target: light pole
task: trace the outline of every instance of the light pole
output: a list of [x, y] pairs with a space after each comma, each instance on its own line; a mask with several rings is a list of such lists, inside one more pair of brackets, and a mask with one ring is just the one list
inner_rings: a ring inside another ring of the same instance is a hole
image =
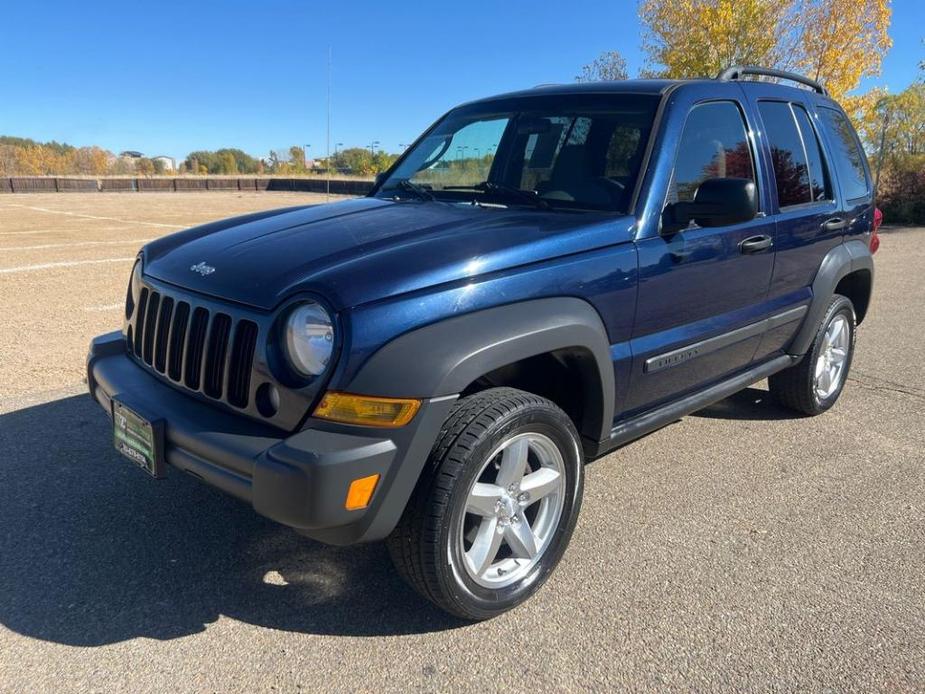
[[378, 141], [372, 141], [369, 147], [372, 156], [376, 155], [375, 154], [375, 148], [381, 143]]
[[305, 144], [303, 147], [303, 167], [307, 172], [308, 166], [307, 162], [308, 160], [308, 149], [310, 148], [310, 144]]

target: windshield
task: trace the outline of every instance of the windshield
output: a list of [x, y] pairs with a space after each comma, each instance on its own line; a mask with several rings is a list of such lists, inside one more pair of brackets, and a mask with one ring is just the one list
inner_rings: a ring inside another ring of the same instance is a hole
[[603, 210], [627, 213], [658, 103], [658, 96], [633, 94], [584, 94], [560, 96], [534, 96], [478, 103], [451, 111], [408, 151], [377, 191], [377, 197], [397, 199], [419, 199], [512, 206], [523, 205], [547, 209]]

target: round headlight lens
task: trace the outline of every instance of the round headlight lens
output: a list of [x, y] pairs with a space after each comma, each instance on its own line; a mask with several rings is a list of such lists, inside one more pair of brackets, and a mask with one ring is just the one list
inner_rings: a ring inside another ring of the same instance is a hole
[[324, 372], [330, 360], [334, 345], [334, 331], [331, 317], [320, 304], [309, 302], [295, 307], [291, 312], [286, 322], [285, 331], [285, 346], [288, 359], [293, 368], [302, 376], [317, 376]]
[[139, 259], [134, 265], [132, 271], [129, 284], [127, 290], [125, 309], [126, 319], [130, 320], [134, 312], [141, 290], [141, 262]]

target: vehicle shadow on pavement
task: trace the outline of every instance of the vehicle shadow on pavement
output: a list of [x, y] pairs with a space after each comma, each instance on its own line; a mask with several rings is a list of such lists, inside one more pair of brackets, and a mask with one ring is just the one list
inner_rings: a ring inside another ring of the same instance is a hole
[[171, 639], [199, 632], [223, 615], [260, 626], [305, 633], [359, 636], [419, 633], [463, 626], [416, 595], [394, 572], [384, 547], [378, 544], [339, 548], [318, 544], [255, 514], [248, 506], [170, 468], [168, 480], [154, 481], [111, 449], [108, 421], [88, 396], [76, 396], [0, 415], [0, 624], [30, 637], [76, 646], [96, 646], [138, 637]]
[[750, 387], [738, 392], [727, 398], [694, 413], [689, 416], [715, 419], [738, 420], [765, 420], [770, 421], [794, 419], [803, 417], [798, 412], [788, 409], [779, 404], [767, 390]]

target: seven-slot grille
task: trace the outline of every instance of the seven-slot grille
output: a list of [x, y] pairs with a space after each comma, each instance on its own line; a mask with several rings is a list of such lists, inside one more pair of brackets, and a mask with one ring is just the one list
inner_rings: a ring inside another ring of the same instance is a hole
[[235, 320], [226, 313], [192, 305], [143, 286], [137, 302], [135, 320], [129, 325], [126, 336], [128, 349], [140, 360], [158, 372], [194, 391], [199, 391], [212, 398], [226, 401], [235, 407], [246, 408], [248, 404], [251, 372], [259, 328], [255, 322], [241, 318]]

